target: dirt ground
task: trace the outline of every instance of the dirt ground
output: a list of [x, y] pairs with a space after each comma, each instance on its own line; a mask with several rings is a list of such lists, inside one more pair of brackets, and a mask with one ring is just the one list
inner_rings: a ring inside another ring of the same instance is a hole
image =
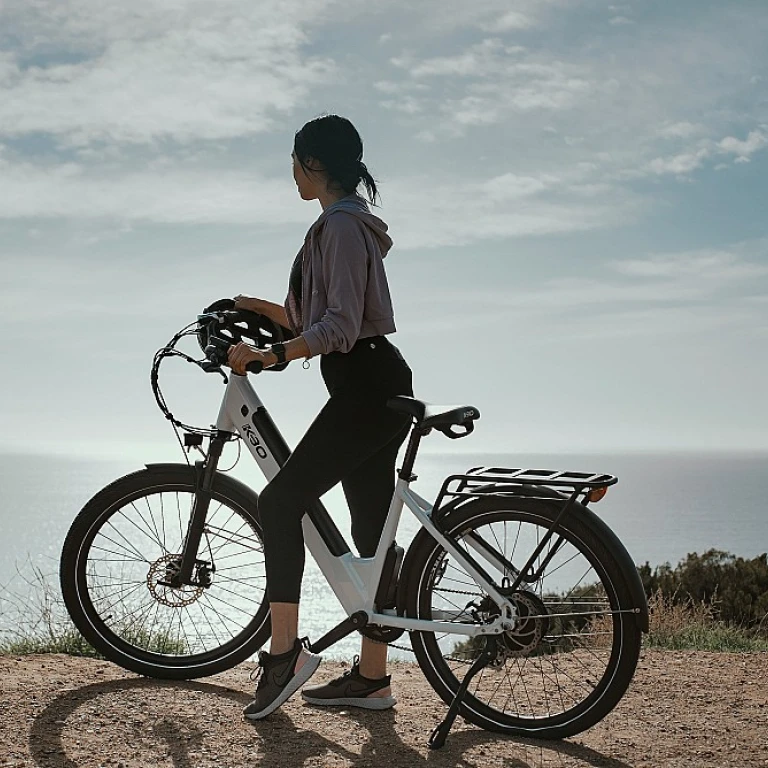
[[[148, 680], [129, 674], [109, 663], [55, 655], [0, 658], [0, 768], [35, 766], [42, 768], [145, 768], [150, 766], [232, 768], [288, 768], [304, 766], [411, 768], [415, 766], [442, 766], [524, 768], [605, 766], [609, 768], [684, 768], [768, 766], [768, 654], [722, 654], [645, 651], [631, 689], [616, 709], [595, 728], [563, 742], [540, 742], [501, 737], [457, 720], [444, 749], [431, 751], [426, 744], [429, 733], [446, 711], [414, 664], [393, 664], [393, 689], [399, 701], [394, 710], [379, 713], [352, 709], [323, 710], [303, 704], [298, 695], [263, 722], [252, 723], [241, 718], [241, 709], [250, 699], [249, 664], [204, 681], [169, 683]], [[315, 683], [338, 675], [343, 665], [325, 662], [313, 679]]]

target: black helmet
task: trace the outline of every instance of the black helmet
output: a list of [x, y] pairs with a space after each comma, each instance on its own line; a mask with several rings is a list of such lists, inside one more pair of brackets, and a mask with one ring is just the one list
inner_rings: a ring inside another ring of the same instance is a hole
[[[201, 349], [205, 352], [212, 336], [228, 341], [232, 344], [243, 342], [261, 349], [267, 348], [271, 344], [283, 342], [294, 337], [290, 330], [261, 314], [247, 310], [235, 309], [233, 299], [224, 298], [214, 302], [203, 310], [203, 314], [198, 318], [197, 337]], [[287, 367], [288, 362], [272, 366], [266, 370], [279, 371]]]

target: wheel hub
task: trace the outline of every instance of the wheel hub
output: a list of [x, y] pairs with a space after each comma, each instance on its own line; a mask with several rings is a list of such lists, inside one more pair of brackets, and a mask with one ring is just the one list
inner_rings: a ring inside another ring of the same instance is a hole
[[[550, 622], [545, 605], [538, 596], [531, 592], [526, 591], [502, 592], [514, 607], [516, 612], [514, 627], [497, 635], [497, 659], [491, 663], [495, 666], [502, 665], [507, 658], [531, 656], [540, 645], [548, 630]], [[492, 620], [500, 616], [500, 610], [490, 597], [485, 597], [479, 607], [479, 612], [488, 620]]]
[[154, 599], [163, 605], [174, 608], [178, 608], [190, 605], [198, 600], [204, 590], [203, 585], [183, 585], [179, 587], [171, 587], [168, 583], [178, 572], [181, 561], [181, 554], [167, 554], [157, 559], [150, 567], [147, 577], [147, 586]]

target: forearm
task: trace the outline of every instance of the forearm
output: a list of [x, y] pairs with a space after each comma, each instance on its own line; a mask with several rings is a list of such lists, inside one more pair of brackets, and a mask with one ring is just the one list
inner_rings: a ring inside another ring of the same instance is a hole
[[289, 322], [285, 308], [281, 305], [261, 299], [254, 299], [254, 311], [265, 316], [274, 322], [284, 327], [290, 327]]
[[297, 336], [284, 344], [286, 355], [286, 361], [310, 357], [311, 355], [309, 347], [306, 341], [302, 335]]

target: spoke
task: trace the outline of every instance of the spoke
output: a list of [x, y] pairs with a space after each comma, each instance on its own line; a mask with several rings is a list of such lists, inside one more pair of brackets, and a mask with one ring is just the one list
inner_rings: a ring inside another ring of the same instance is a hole
[[182, 516], [180, 506], [179, 492], [177, 491], [175, 494], [178, 519], [179, 527], [180, 541], [183, 546], [185, 540], [185, 536], [182, 523]]
[[[226, 600], [218, 596], [214, 599], [218, 602], [241, 613], [248, 615], [250, 615], [248, 611], [234, 604], [230, 603]], [[201, 597], [207, 598], [206, 599], [207, 604], [213, 607], [212, 604], [213, 599], [209, 594], [205, 593]]]
[[[117, 535], [125, 541], [128, 546], [125, 551], [131, 551], [140, 558], [145, 560], [146, 562], [150, 562], [135, 546], [110, 520], [106, 523]], [[121, 546], [118, 542], [111, 539], [101, 530], [98, 535], [103, 537], [112, 543], [119, 547]]]
[[[202, 601], [197, 604], [199, 609], [202, 616], [208, 624], [210, 630], [218, 645], [221, 645], [221, 642], [211, 621], [208, 616]], [[212, 608], [213, 612], [218, 616], [218, 612]], [[206, 597], [204, 594], [203, 599], [207, 602]]]
[[[195, 632], [199, 641], [201, 647], [203, 651], [207, 651], [207, 646], [189, 609], [189, 606], [184, 606], [184, 609]], [[186, 638], [186, 631], [185, 636]]]
[[217, 591], [223, 591], [236, 597], [240, 599], [255, 603], [258, 605], [261, 605], [262, 600], [255, 599], [234, 591], [235, 590], [228, 589], [217, 582]]
[[116, 606], [124, 602], [126, 596], [133, 594], [144, 585], [140, 584], [127, 591], [123, 590], [116, 590], [112, 592], [99, 595], [97, 599], [99, 603], [106, 600], [110, 600], [115, 595], [120, 595], [117, 600], [108, 605], [106, 608], [100, 608], [99, 613], [109, 613]]
[[[530, 621], [548, 621], [548, 630], [540, 636], [538, 650], [533, 649], [508, 657], [502, 667], [484, 667], [472, 682], [468, 695], [496, 711], [526, 721], [545, 720], [571, 711], [590, 696], [607, 672], [614, 638], [611, 621], [601, 624], [601, 617], [616, 613], [601, 590], [602, 580], [587, 557], [578, 547], [560, 536], [548, 542], [530, 567], [535, 571], [544, 570], [536, 584], [521, 583], [520, 592], [539, 596], [544, 607], [540, 611], [535, 608], [525, 617]], [[469, 551], [470, 536], [477, 547], [488, 548], [489, 560], [494, 562], [493, 550], [510, 562], [529, 559], [531, 553], [543, 542], [550, 525], [546, 519], [526, 521], [513, 517], [469, 526], [459, 543], [462, 551]], [[446, 558], [442, 576], [427, 586], [427, 599], [432, 611], [454, 612], [461, 610], [459, 601], [464, 593], [470, 601], [478, 585], [457, 563]], [[476, 655], [477, 640], [434, 633], [433, 640], [455, 680], [459, 683]], [[497, 643], [514, 642], [514, 630], [499, 636]], [[523, 634], [518, 641], [524, 644], [530, 641]], [[443, 648], [451, 637], [450, 647]]]
[[[229, 566], [222, 568], [216, 567], [215, 573], [218, 575], [223, 572], [235, 570], [239, 570], [257, 565], [253, 563], [243, 564], [244, 565]], [[251, 576], [243, 577], [239, 580], [258, 579], [262, 579], [266, 578], [266, 574], [260, 574]], [[238, 580], [228, 576], [226, 578], [232, 580]]]
[[[247, 557], [247, 551], [242, 552], [237, 552], [219, 557], [218, 557], [216, 562], [219, 563], [225, 560], [230, 559], [233, 557]], [[247, 563], [252, 564], [251, 559]], [[260, 549], [258, 552], [260, 553]], [[218, 571], [218, 565], [217, 568]]]
[[[152, 535], [154, 532], [149, 530], [145, 530], [139, 526], [133, 519], [127, 515], [124, 508], [122, 508], [116, 512], [131, 525], [136, 528], [139, 532], [159, 547], [165, 553], [162, 543], [156, 533]], [[151, 527], [149, 525], [133, 502], [131, 502], [130, 506], [148, 529]]]
[[[222, 624], [226, 624], [228, 622], [234, 625], [238, 633], [240, 631], [246, 626], [225, 614], [220, 612], [213, 604], [208, 595], [205, 596], [207, 607], [221, 620]], [[244, 612], [247, 616], [251, 617], [251, 613]], [[219, 599], [218, 602], [225, 602]]]
[[[164, 553], [168, 554], [168, 551], [164, 544], [164, 538], [160, 534], [152, 510], [149, 499], [149, 496], [144, 496], [144, 500], [151, 520], [153, 529], [157, 537], [157, 541]], [[160, 499], [162, 499], [162, 492], [160, 495]]]
[[[215, 583], [216, 585], [220, 585], [222, 581], [226, 583], [231, 582], [237, 584], [242, 584], [252, 591], [260, 588], [260, 585], [254, 585], [249, 582], [253, 580], [264, 581], [267, 576], [258, 576], [254, 577], [250, 577], [243, 579], [239, 579], [228, 577], [216, 578]], [[263, 587], [261, 591], [264, 591]]]
[[[130, 557], [122, 556], [120, 560], [104, 559], [100, 559], [99, 562], [139, 562], [145, 564], [150, 562], [143, 557]], [[90, 550], [92, 551], [96, 550], [105, 552], [120, 557], [121, 553], [110, 550], [103, 547], [92, 544]], [[106, 538], [109, 538], [100, 533], [99, 536]], [[111, 542], [119, 546], [121, 546], [115, 542]]]

